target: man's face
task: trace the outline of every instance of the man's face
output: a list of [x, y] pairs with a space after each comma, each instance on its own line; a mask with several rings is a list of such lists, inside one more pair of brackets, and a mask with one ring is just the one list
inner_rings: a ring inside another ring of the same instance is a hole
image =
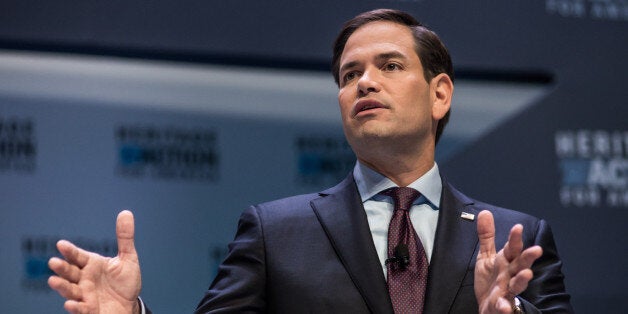
[[338, 96], [345, 135], [358, 156], [364, 149], [368, 150], [373, 141], [379, 139], [391, 140], [397, 143], [405, 142], [414, 145], [434, 145], [433, 131], [437, 122], [433, 119], [430, 92], [430, 85], [424, 78], [422, 65], [416, 52], [414, 39], [409, 28], [392, 22], [380, 21], [368, 23], [356, 30], [349, 38], [340, 59], [340, 70], [339, 74], [340, 88]]

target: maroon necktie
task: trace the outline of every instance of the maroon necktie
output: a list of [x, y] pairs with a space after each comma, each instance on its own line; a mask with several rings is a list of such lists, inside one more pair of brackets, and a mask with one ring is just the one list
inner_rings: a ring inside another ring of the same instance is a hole
[[[418, 191], [407, 187], [398, 187], [385, 190], [380, 193], [392, 197], [394, 201], [394, 213], [389, 225], [388, 238], [388, 256], [394, 258], [387, 262], [387, 278], [388, 288], [395, 314], [416, 313], [422, 313], [427, 282], [428, 264], [425, 252], [410, 220], [409, 211], [413, 201], [421, 195]], [[402, 248], [407, 245], [407, 250]]]

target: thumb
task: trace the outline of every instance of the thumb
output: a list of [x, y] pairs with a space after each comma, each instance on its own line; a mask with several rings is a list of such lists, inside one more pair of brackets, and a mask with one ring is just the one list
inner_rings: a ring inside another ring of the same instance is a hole
[[126, 258], [132, 258], [137, 259], [137, 255], [134, 243], [134, 217], [131, 211], [127, 210], [124, 210], [118, 214], [116, 224], [116, 234], [118, 246], [118, 256], [123, 259]]
[[479, 255], [490, 256], [496, 254], [495, 243], [495, 229], [493, 216], [491, 212], [486, 210], [484, 210], [479, 213], [478, 217], [477, 226], [478, 237], [480, 246], [479, 251]]

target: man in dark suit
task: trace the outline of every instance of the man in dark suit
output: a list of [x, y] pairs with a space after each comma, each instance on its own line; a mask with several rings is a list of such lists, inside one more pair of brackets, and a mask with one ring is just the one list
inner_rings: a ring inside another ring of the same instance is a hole
[[[197, 313], [221, 312], [340, 313], [383, 313], [404, 312], [451, 313], [573, 312], [564, 286], [561, 265], [549, 226], [542, 220], [520, 213], [477, 202], [463, 195], [442, 178], [434, 159], [435, 145], [447, 121], [453, 92], [453, 69], [448, 52], [436, 35], [403, 12], [388, 10], [375, 10], [360, 15], [346, 23], [334, 45], [333, 74], [340, 88], [338, 97], [345, 134], [358, 159], [355, 170], [337, 186], [316, 194], [302, 195], [253, 206], [242, 214], [236, 236], [217, 276], [198, 307]], [[139, 265], [133, 242], [133, 216], [125, 211], [118, 216], [117, 228], [119, 256], [107, 258], [80, 249], [65, 240], [57, 245], [66, 259], [51, 258], [50, 266], [58, 275], [50, 278], [49, 285], [67, 299], [65, 309], [74, 313], [102, 312], [137, 313], [144, 311], [142, 303], [137, 301], [141, 285]], [[385, 192], [398, 187], [411, 188], [420, 193], [404, 211], [406, 225], [417, 241], [418, 253], [401, 253], [388, 247], [389, 224], [398, 212], [396, 199]], [[414, 266], [418, 257], [430, 265], [425, 272], [406, 286], [423, 285], [419, 308], [414, 300], [403, 306], [391, 288], [391, 277]]]

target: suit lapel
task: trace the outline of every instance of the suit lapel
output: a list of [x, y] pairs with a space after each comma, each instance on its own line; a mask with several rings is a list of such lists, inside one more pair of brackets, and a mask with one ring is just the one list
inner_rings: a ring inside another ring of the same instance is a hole
[[462, 211], [478, 216], [477, 210], [471, 206], [474, 202], [454, 189], [443, 180], [443, 191], [434, 246], [428, 276], [428, 285], [426, 296], [425, 313], [445, 313], [449, 311], [470, 265], [474, 260], [476, 246], [478, 242], [477, 235], [477, 222], [461, 218]]
[[338, 256], [372, 313], [392, 313], [392, 307], [386, 286], [386, 282], [381, 267], [372, 239], [367, 219], [353, 176], [349, 176], [335, 187], [320, 193], [322, 197], [316, 199], [311, 202], [312, 207], [318, 218]]

